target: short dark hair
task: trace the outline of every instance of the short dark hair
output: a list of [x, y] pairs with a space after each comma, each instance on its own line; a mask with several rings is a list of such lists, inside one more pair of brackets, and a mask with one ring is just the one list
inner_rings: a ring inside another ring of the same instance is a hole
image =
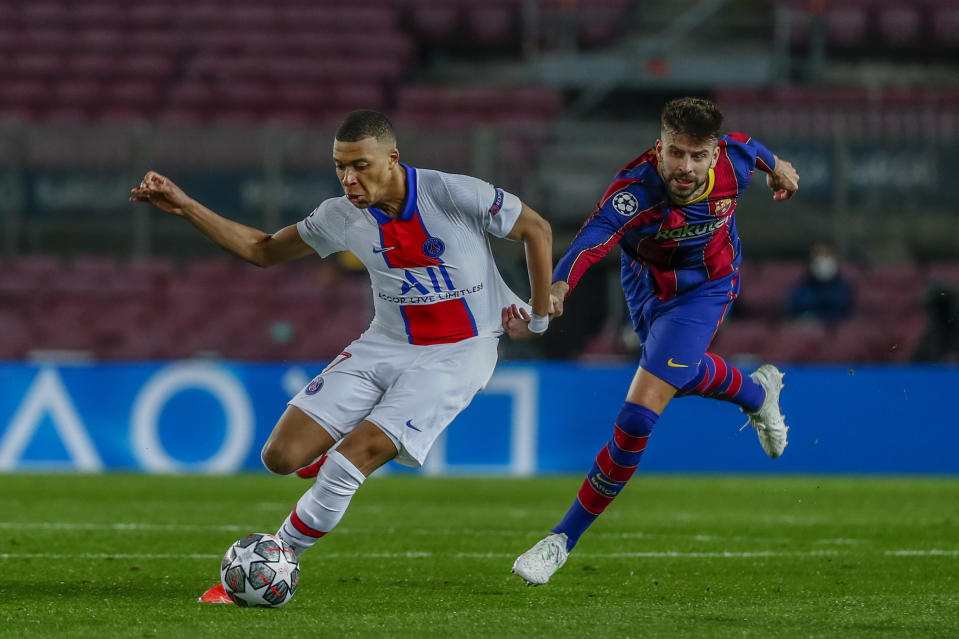
[[356, 142], [371, 136], [379, 141], [389, 141], [395, 143], [395, 134], [392, 123], [384, 114], [372, 110], [356, 110], [347, 115], [336, 132], [335, 139], [344, 142]]
[[672, 100], [666, 103], [661, 114], [661, 125], [663, 130], [670, 133], [685, 135], [696, 140], [709, 140], [718, 139], [723, 121], [723, 115], [715, 104], [708, 100], [700, 98], [685, 97]]

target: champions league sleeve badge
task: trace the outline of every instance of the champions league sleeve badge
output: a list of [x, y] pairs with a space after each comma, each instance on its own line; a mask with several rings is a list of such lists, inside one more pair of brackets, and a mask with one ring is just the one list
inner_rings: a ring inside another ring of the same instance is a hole
[[636, 197], [631, 193], [625, 190], [619, 192], [612, 197], [612, 206], [615, 211], [624, 216], [631, 216], [638, 212], [638, 202]]

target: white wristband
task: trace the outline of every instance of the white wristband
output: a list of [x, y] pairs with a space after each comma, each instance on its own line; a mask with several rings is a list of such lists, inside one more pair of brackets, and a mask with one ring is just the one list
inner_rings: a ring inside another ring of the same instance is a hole
[[542, 334], [547, 330], [549, 321], [549, 315], [538, 315], [534, 313], [532, 315], [528, 327], [529, 331], [536, 334]]

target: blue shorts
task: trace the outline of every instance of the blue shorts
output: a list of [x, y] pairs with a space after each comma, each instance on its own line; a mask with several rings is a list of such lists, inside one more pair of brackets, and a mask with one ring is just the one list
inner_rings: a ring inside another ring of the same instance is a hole
[[654, 282], [647, 269], [642, 268], [624, 255], [622, 281], [628, 309], [635, 329], [643, 346], [640, 367], [677, 388], [682, 388], [695, 378], [704, 355], [716, 332], [739, 293], [740, 280], [738, 271], [720, 279], [708, 281], [687, 292], [665, 301], [658, 299]]

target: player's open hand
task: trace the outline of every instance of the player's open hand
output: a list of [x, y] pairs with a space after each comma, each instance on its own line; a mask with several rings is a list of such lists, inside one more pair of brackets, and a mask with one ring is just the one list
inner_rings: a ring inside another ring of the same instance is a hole
[[184, 210], [189, 204], [191, 200], [179, 187], [168, 178], [154, 171], [149, 171], [144, 177], [139, 186], [131, 190], [130, 202], [147, 202], [166, 212], [178, 215], [184, 215]]
[[505, 332], [510, 338], [519, 340], [532, 338], [540, 335], [529, 330], [528, 326], [532, 318], [526, 310], [513, 305], [502, 308], [502, 325]]
[[773, 199], [779, 201], [789, 199], [795, 194], [799, 187], [799, 174], [791, 163], [777, 157], [774, 171], [766, 176], [767, 184], [773, 191]]

